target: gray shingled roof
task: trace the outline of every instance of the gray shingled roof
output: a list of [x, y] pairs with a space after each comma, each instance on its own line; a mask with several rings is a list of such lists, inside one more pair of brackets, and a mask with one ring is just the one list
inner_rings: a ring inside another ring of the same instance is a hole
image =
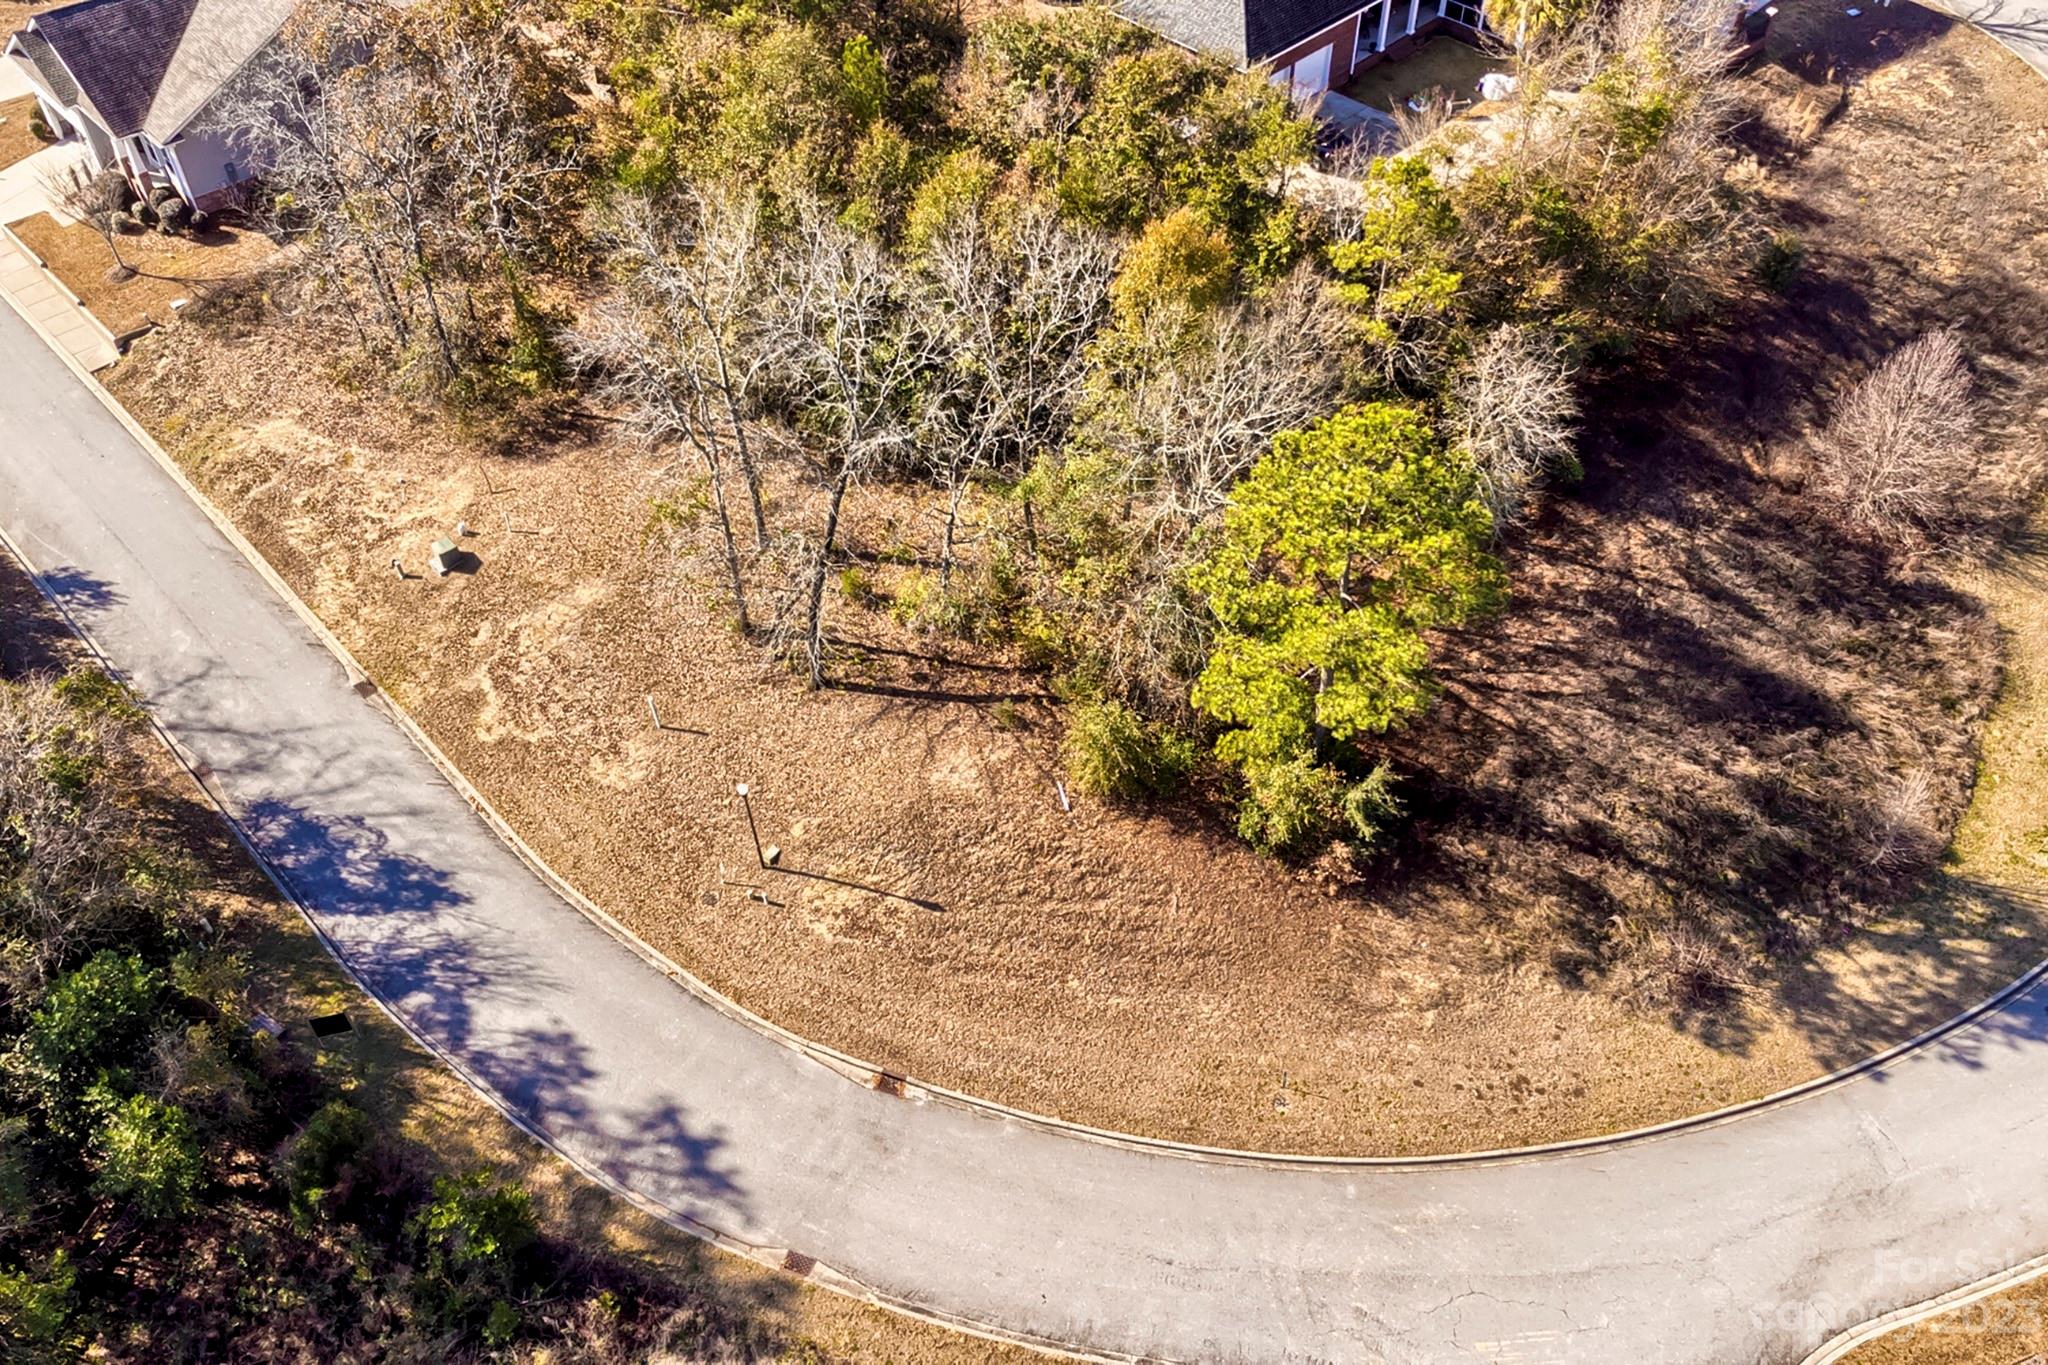
[[[115, 137], [144, 132], [161, 143], [175, 136], [233, 75], [276, 34], [290, 14], [295, 0], [83, 0], [34, 17], [16, 38], [60, 97], [80, 98]], [[48, 64], [37, 54], [51, 49], [62, 62]], [[61, 85], [53, 76], [69, 71]]]
[[178, 134], [281, 29], [295, 7], [295, 0], [196, 0], [190, 21], [167, 66], [144, 123], [144, 131], [161, 144]]
[[78, 97], [77, 87], [47, 42], [32, 30], [25, 30], [16, 37], [21, 49], [50, 91], [60, 102], [68, 104], [76, 101]]
[[1365, 0], [1122, 0], [1119, 9], [1127, 18], [1193, 50], [1222, 56], [1240, 65], [1250, 65], [1281, 52], [1293, 44], [1363, 8]]

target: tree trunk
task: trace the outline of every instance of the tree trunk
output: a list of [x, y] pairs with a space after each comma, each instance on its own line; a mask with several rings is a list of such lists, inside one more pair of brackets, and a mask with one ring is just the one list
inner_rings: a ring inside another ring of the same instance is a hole
[[842, 465], [834, 479], [823, 536], [809, 586], [806, 643], [809, 686], [813, 689], [823, 686], [822, 647], [822, 615], [823, 593], [831, 556], [836, 545], [836, 532], [844, 496], [851, 479], [851, 462]]
[[949, 472], [949, 496], [942, 537], [941, 570], [941, 594], [949, 591], [951, 574], [955, 565], [957, 528], [960, 508], [967, 481], [955, 470]]
[[750, 637], [752, 632], [742, 571], [725, 494], [723, 473], [720, 462], [706, 458], [706, 463], [710, 477], [715, 512], [718, 520], [741, 637]]

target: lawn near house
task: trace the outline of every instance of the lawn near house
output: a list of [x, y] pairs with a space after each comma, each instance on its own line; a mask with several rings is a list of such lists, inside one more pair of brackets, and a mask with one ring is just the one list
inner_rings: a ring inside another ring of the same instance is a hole
[[[2031, 565], [1894, 579], [1873, 559], [1818, 542], [1797, 512], [1798, 442], [1824, 395], [1917, 331], [1958, 320], [1984, 359], [1996, 421], [2017, 452], [2048, 387], [2036, 322], [2048, 263], [2032, 226], [2048, 107], [2033, 79], [1978, 35], [1902, 6], [1856, 24], [1830, 13], [1784, 28], [1759, 79], [1787, 136], [1761, 152], [1807, 252], [1807, 271], [1784, 300], [1762, 294], [1630, 404], [1604, 404], [1581, 495], [1552, 509], [1512, 551], [1515, 602], [1500, 632], [1446, 650], [1446, 699], [1391, 755], [1439, 778], [1418, 797], [1419, 830], [1358, 892], [1257, 858], [1219, 829], [1164, 812], [1063, 809], [1055, 784], [1058, 709], [1013, 661], [906, 636], [882, 612], [842, 614], [847, 686], [809, 697], [730, 640], [707, 589], [649, 546], [646, 505], [665, 477], [594, 421], [480, 443], [382, 397], [338, 390], [317, 335], [182, 324], [140, 346], [111, 382], [393, 694], [559, 870], [658, 947], [776, 1022], [920, 1078], [1081, 1121], [1232, 1146], [1407, 1153], [1508, 1145], [1651, 1123], [1761, 1094], [1900, 1039], [1985, 993], [2043, 953], [2037, 838], [2048, 812], [2030, 754], [2048, 645]], [[1710, 1010], [1649, 1010], [1581, 980], [1590, 945], [1674, 896], [1732, 907], [1854, 872], [1850, 851], [1796, 823], [1858, 818], [1897, 777], [1926, 773], [1928, 817], [1948, 829], [1963, 811], [1980, 745], [1987, 774], [1952, 866], [1931, 895], [1803, 956]], [[850, 534], [883, 596], [924, 526], [880, 496], [865, 504]], [[772, 877], [766, 903], [735, 883], [760, 880], [733, 782], [752, 783], [764, 838], [836, 884]], [[476, 528], [480, 573], [443, 580], [393, 578], [460, 518]], [[1800, 114], [1831, 67], [1861, 76], [1845, 115], [1801, 147]], [[1993, 610], [2009, 641], [2004, 710], [1987, 726], [1998, 653]], [[647, 724], [650, 693], [672, 730]]]
[[0, 101], [0, 168], [16, 164], [48, 144], [30, 131], [30, 116], [36, 106], [36, 101], [32, 94]]
[[1484, 50], [1455, 38], [1439, 34], [1427, 39], [1413, 54], [1399, 60], [1387, 60], [1357, 75], [1340, 93], [1372, 108], [1390, 113], [1407, 106], [1411, 100], [1421, 105], [1440, 94], [1461, 107], [1479, 102], [1480, 79], [1488, 73], [1509, 70], [1513, 64], [1509, 56]]
[[[233, 223], [217, 223], [202, 233], [172, 237], [152, 231], [115, 236], [113, 251], [99, 232], [84, 223], [59, 224], [49, 213], [41, 213], [11, 225], [14, 232], [114, 335], [119, 336], [151, 323], [162, 325], [174, 317], [173, 301], [193, 299], [258, 270], [278, 249], [263, 233]], [[116, 264], [115, 251], [126, 270]]]

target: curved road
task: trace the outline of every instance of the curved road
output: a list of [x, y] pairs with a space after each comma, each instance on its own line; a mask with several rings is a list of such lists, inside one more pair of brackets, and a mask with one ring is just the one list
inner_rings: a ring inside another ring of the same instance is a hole
[[665, 1213], [759, 1248], [793, 1248], [888, 1301], [1021, 1338], [1110, 1355], [1213, 1361], [1793, 1361], [1838, 1329], [2048, 1248], [2048, 993], [2038, 986], [1968, 1028], [1864, 1078], [1712, 1128], [1567, 1154], [1468, 1164], [1218, 1163], [1104, 1143], [942, 1102], [908, 1102], [858, 1086], [684, 992], [555, 896], [490, 831], [382, 710], [357, 697], [338, 663], [127, 432], [11, 311], [0, 307], [0, 525], [183, 745], [361, 980], [470, 1078], [574, 1160]]

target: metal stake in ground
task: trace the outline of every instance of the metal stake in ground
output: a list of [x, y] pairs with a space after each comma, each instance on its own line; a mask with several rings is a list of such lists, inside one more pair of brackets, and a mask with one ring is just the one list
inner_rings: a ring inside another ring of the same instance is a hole
[[736, 783], [733, 788], [742, 801], [760, 866], [764, 868], [774, 867], [779, 861], [781, 850], [776, 845], [762, 845], [751, 806], [749, 786], [745, 783]]

